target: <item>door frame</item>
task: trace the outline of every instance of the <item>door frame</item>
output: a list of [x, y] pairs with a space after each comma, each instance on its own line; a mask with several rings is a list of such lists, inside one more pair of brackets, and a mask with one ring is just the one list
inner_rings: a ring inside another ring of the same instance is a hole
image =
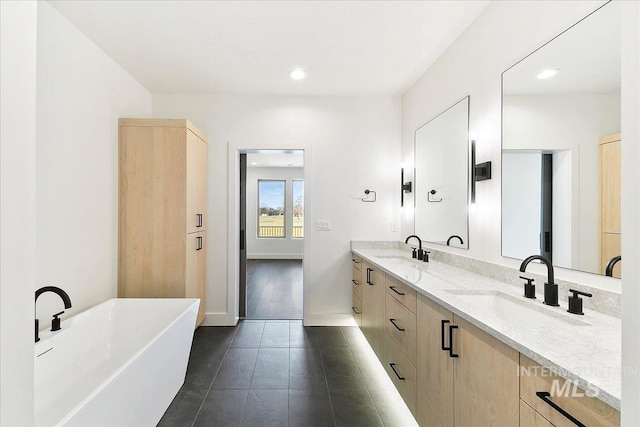
[[312, 312], [312, 308], [309, 287], [311, 280], [312, 243], [313, 235], [311, 227], [313, 222], [312, 211], [313, 201], [311, 197], [313, 185], [312, 178], [312, 149], [310, 144], [299, 143], [263, 142], [259, 145], [235, 142], [228, 142], [227, 146], [228, 166], [228, 211], [227, 218], [228, 222], [227, 233], [227, 301], [226, 320], [225, 325], [236, 325], [239, 319], [239, 273], [240, 261], [239, 257], [240, 207], [239, 183], [240, 163], [240, 153], [255, 150], [302, 150], [304, 162], [303, 168], [304, 186], [304, 226], [305, 232], [303, 244], [303, 323], [306, 324]]

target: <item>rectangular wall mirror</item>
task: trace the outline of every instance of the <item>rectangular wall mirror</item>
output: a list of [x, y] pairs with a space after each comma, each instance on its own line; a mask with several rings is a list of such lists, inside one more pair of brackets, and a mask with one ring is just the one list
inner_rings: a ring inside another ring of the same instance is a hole
[[415, 233], [426, 241], [465, 249], [469, 248], [468, 229], [469, 152], [469, 97], [467, 96], [416, 130], [415, 135], [415, 187], [414, 191], [415, 211]]
[[502, 256], [522, 259], [535, 253], [549, 257], [556, 266], [604, 275], [609, 265], [613, 277], [620, 277], [620, 214], [620, 146], [621, 106], [620, 83], [621, 66], [619, 21], [620, 9], [616, 2], [609, 2], [504, 72], [502, 76]]

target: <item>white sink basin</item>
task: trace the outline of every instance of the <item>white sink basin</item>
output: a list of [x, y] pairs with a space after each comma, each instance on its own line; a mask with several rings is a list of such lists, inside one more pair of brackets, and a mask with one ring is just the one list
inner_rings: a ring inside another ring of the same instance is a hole
[[[539, 327], [556, 327], [560, 325], [583, 326], [589, 326], [589, 324], [573, 318], [569, 317], [563, 313], [553, 311], [542, 306], [537, 306], [533, 303], [515, 297], [499, 291], [471, 290], [447, 290], [449, 293], [460, 296], [464, 299], [468, 299], [469, 303], [476, 305], [490, 311], [495, 315], [505, 321], [531, 326], [532, 328]], [[542, 301], [537, 303], [541, 305]]]

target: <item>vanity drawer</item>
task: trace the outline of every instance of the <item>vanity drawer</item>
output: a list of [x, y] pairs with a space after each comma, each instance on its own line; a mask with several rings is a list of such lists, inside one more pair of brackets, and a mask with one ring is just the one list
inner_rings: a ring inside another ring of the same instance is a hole
[[352, 314], [355, 321], [358, 326], [360, 327], [362, 322], [361, 323], [362, 315], [362, 306], [361, 299], [357, 294], [356, 296], [355, 289], [353, 294], [352, 301]]
[[[568, 383], [564, 389], [566, 380], [561, 377], [550, 372], [550, 370], [541, 368], [539, 364], [520, 353], [520, 398], [537, 412], [557, 427], [575, 427], [575, 423], [545, 401], [542, 397], [552, 402], [584, 425], [591, 426], [611, 427], [620, 425], [620, 412], [595, 397], [584, 395], [585, 391]], [[540, 396], [536, 393], [551, 393], [552, 387], [563, 395], [549, 396]], [[584, 396], [576, 396], [580, 392]]]
[[358, 296], [357, 297], [362, 300], [362, 281], [360, 277], [354, 277], [352, 280], [352, 284], [353, 294]]
[[416, 328], [417, 330], [416, 315], [410, 311], [389, 294], [386, 294], [386, 306], [385, 331], [389, 336], [400, 348], [405, 354], [411, 363], [415, 365], [417, 357]]
[[417, 295], [416, 291], [387, 274], [385, 277], [385, 284], [386, 292], [411, 311], [411, 312], [416, 313], [417, 302], [416, 301]]
[[386, 333], [384, 336], [384, 357], [383, 364], [389, 376], [408, 407], [413, 414], [416, 414], [417, 377], [417, 372], [415, 367], [407, 358], [402, 351]]
[[354, 273], [354, 279], [355, 277], [355, 271], [356, 269], [359, 273], [361, 271], [362, 259], [358, 256], [352, 253], [352, 262]]
[[555, 427], [551, 423], [534, 410], [528, 405], [524, 401], [520, 400], [519, 427]]

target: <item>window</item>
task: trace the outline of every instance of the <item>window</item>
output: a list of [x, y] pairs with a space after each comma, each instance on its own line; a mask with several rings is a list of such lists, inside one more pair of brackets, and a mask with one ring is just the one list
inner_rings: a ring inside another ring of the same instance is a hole
[[293, 180], [292, 184], [293, 188], [293, 231], [292, 236], [295, 238], [304, 238], [304, 181], [300, 180]]
[[258, 180], [258, 238], [285, 238], [285, 181], [265, 180]]

